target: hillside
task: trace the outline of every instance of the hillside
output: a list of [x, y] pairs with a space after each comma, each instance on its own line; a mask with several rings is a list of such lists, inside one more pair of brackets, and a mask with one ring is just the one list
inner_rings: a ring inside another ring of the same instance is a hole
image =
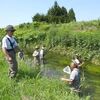
[[[0, 100], [59, 100], [60, 97], [60, 100], [90, 100], [90, 98], [96, 98], [95, 100], [99, 99], [99, 83], [100, 85], [99, 79], [100, 73], [99, 75], [100, 63], [100, 23], [99, 19], [94, 21], [84, 22], [73, 22], [66, 24], [51, 24], [35, 22], [33, 23], [24, 23], [17, 26], [15, 26], [16, 30], [15, 35], [17, 41], [18, 41], [19, 45], [24, 51], [27, 56], [25, 61], [19, 61], [18, 59], [19, 67], [19, 71], [17, 77], [13, 80], [9, 80], [7, 73], [8, 69], [7, 64], [5, 61], [4, 55], [0, 51], [0, 77], [1, 75], [0, 82]], [[46, 56], [47, 62], [46, 67], [55, 67], [61, 71], [68, 63], [69, 65], [72, 56], [77, 53], [81, 55], [85, 63], [83, 67], [84, 67], [85, 75], [85, 81], [82, 83], [83, 87], [83, 92], [81, 96], [79, 96], [76, 94], [70, 93], [67, 85], [59, 80], [61, 76], [55, 78], [47, 77], [42, 77], [42, 76], [39, 69], [31, 67], [33, 66], [30, 61], [28, 63], [28, 60], [32, 60], [31, 56], [34, 49], [35, 45], [45, 45], [47, 49], [48, 52]], [[0, 42], [5, 34], [4, 29], [0, 29]]]
[[[49, 48], [53, 50], [54, 52], [54, 49], [60, 53], [59, 51], [62, 49], [62, 54], [70, 56], [76, 53], [77, 53], [83, 56], [83, 59], [89, 61], [98, 65], [100, 65], [100, 61], [99, 63], [100, 57], [100, 20], [93, 20], [95, 21], [83, 22], [73, 22], [66, 24], [48, 24], [44, 22], [44, 23], [35, 22], [31, 23], [24, 23], [17, 26], [15, 26], [17, 31], [15, 33], [16, 38], [18, 41], [21, 47], [22, 48], [26, 48], [25, 52], [31, 54], [34, 48], [34, 45], [45, 45], [49, 50]], [[1, 40], [5, 33], [3, 29], [0, 29], [0, 40]]]

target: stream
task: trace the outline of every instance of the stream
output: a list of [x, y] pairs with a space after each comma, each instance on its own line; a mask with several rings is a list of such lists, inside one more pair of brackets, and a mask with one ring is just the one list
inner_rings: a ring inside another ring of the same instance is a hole
[[[82, 82], [83, 86], [83, 89], [84, 95], [87, 95], [85, 96], [89, 95], [91, 96], [91, 100], [100, 100], [99, 96], [100, 94], [100, 65], [97, 65], [99, 66], [90, 63], [86, 63], [84, 69], [84, 73], [85, 79], [83, 83]], [[43, 77], [46, 77], [60, 79], [62, 77], [67, 77], [68, 79], [69, 75], [63, 72], [63, 68], [69, 64], [70, 63], [70, 59], [69, 61], [66, 57], [57, 55], [49, 53], [46, 57], [45, 60], [46, 58], [46, 62], [44, 66], [43, 64], [41, 68]], [[32, 66], [32, 64], [29, 65]]]

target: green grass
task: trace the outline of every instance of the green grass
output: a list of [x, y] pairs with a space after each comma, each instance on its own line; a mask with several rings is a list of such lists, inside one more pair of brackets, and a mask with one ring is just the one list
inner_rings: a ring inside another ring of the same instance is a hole
[[[37, 68], [29, 67], [31, 66], [27, 65], [28, 64], [22, 61], [19, 61], [19, 71], [15, 79], [9, 79], [7, 74], [8, 70], [8, 67], [6, 61], [4, 59], [0, 59], [0, 90], [0, 100], [89, 100], [90, 97], [88, 96], [79, 97], [78, 95], [74, 93], [70, 93], [70, 91], [68, 85], [67, 85], [59, 79], [48, 78], [46, 77], [42, 77]], [[3, 56], [0, 52], [0, 58], [3, 58]]]
[[[94, 100], [99, 100], [100, 88], [99, 89], [100, 84], [99, 80], [100, 74], [100, 61], [99, 63], [100, 57], [100, 23], [99, 19], [94, 21], [86, 22], [73, 22], [66, 24], [57, 24], [37, 23], [30, 23], [22, 24], [18, 26], [16, 26], [17, 31], [15, 32], [15, 36], [16, 36], [20, 44], [21, 48], [25, 49], [25, 53], [29, 54], [31, 55], [34, 49], [35, 45], [39, 45], [44, 44], [47, 46], [52, 48], [50, 52], [46, 55], [46, 60], [48, 68], [49, 67], [55, 67], [62, 70], [62, 68], [69, 64], [71, 58], [73, 54], [77, 53], [81, 54], [85, 61], [92, 61], [93, 63], [98, 64], [98, 66], [91, 64], [85, 64], [85, 73], [86, 79], [84, 83], [82, 84], [84, 85], [83, 90], [83, 97], [79, 98], [80, 97], [74, 94], [70, 94], [68, 87], [65, 83], [62, 82], [58, 79], [54, 79], [41, 77], [41, 76], [38, 69], [31, 68], [29, 64], [23, 62], [19, 62], [19, 71], [16, 78], [14, 80], [10, 80], [7, 75], [8, 71], [8, 66], [5, 59], [4, 58], [4, 54], [3, 56], [0, 49], [0, 100], [86, 100], [90, 99], [88, 95], [93, 95]], [[5, 34], [4, 29], [0, 29], [0, 41], [4, 35]], [[25, 43], [27, 42], [28, 44]]]
[[[53, 48], [59, 46], [60, 50], [59, 50], [61, 53], [65, 53], [63, 51], [61, 52], [61, 48], [67, 48], [67, 49], [71, 48], [70, 50], [66, 50], [65, 54], [66, 53], [69, 53], [71, 56], [71, 49], [73, 52], [77, 52], [79, 53], [83, 56], [85, 60], [93, 62], [95, 64], [96, 64], [100, 65], [100, 61], [99, 63], [100, 57], [100, 24], [100, 20], [92, 20], [94, 21], [84, 22], [75, 22], [59, 24], [50, 24], [43, 22], [42, 23], [40, 22], [24, 23], [17, 26], [15, 26], [16, 30], [16, 32], [14, 34], [16, 38], [19, 43], [20, 47], [23, 49], [25, 49], [25, 52], [29, 54], [33, 52], [35, 45], [46, 45], [47, 48]], [[0, 42], [5, 34], [4, 29], [0, 29]]]
[[100, 78], [100, 66], [98, 65], [99, 66], [92, 64], [87, 64], [85, 67], [87, 68], [85, 69], [87, 80], [86, 78], [87, 84], [89, 84], [92, 90], [93, 90], [93, 94], [92, 94], [94, 98], [94, 100], [99, 100], [100, 88], [100, 80], [99, 82]]

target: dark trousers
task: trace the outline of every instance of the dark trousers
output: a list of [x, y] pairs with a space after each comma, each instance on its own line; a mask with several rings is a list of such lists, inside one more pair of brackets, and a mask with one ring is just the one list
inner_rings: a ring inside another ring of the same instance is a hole
[[16, 58], [16, 53], [14, 51], [10, 51], [9, 54], [12, 59], [12, 61], [7, 60], [9, 65], [9, 73], [8, 71], [10, 78], [11, 76], [11, 78], [16, 76], [18, 69], [18, 64]]

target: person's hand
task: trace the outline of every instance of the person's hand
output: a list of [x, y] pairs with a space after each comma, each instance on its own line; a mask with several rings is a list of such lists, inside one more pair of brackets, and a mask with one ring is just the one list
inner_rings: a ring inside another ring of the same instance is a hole
[[8, 61], [11, 62], [12, 62], [12, 58], [10, 57], [8, 57]]

